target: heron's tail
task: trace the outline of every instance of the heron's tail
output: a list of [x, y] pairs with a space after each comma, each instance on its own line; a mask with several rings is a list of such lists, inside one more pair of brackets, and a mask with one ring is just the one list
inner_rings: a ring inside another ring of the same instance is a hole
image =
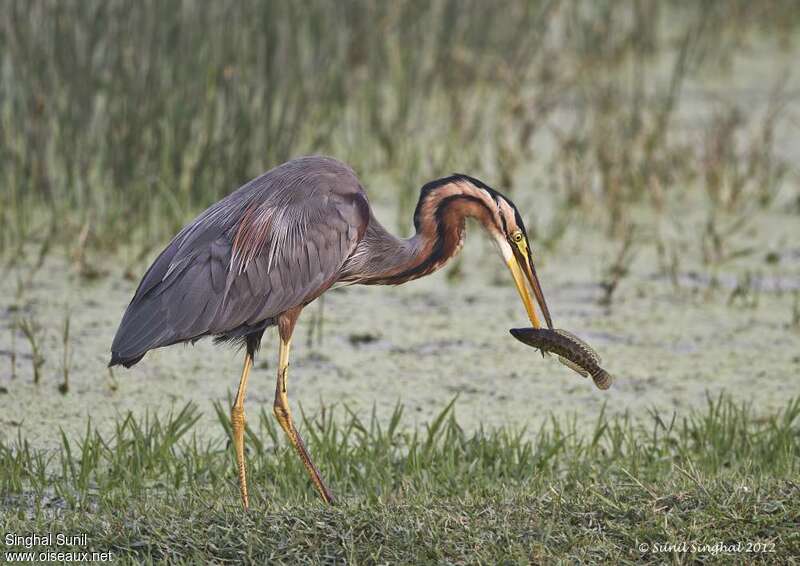
[[125, 357], [121, 355], [117, 352], [112, 352], [112, 356], [110, 361], [107, 367], [113, 367], [118, 365], [122, 365], [127, 368], [131, 367], [137, 363], [143, 358], [145, 354], [142, 354], [136, 357]]
[[120, 365], [130, 368], [141, 360], [148, 350], [165, 344], [171, 336], [166, 321], [161, 295], [165, 290], [164, 276], [168, 271], [177, 251], [176, 240], [173, 240], [150, 267], [140, 283], [134, 296], [123, 316], [112, 343], [109, 367]]
[[125, 313], [112, 343], [109, 367], [120, 365], [129, 368], [139, 362], [150, 349], [162, 346], [169, 342], [170, 334], [164, 319], [164, 315], [159, 306], [159, 302], [152, 297], [147, 297], [142, 300], [134, 300], [128, 308]]

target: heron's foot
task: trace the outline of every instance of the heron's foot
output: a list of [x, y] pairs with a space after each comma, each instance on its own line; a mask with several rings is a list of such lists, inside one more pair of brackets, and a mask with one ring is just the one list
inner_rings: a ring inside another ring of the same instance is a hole
[[238, 479], [242, 503], [245, 510], [249, 510], [249, 499], [246, 476], [246, 468], [244, 456], [244, 437], [245, 423], [244, 408], [239, 406], [234, 405], [231, 410], [231, 420], [234, 444], [238, 469]]
[[334, 497], [311, 458], [300, 435], [295, 428], [287, 403], [282, 403], [280, 398], [277, 398], [274, 407], [274, 413], [278, 421], [301, 460], [315, 488], [324, 502], [332, 505], [335, 501]]

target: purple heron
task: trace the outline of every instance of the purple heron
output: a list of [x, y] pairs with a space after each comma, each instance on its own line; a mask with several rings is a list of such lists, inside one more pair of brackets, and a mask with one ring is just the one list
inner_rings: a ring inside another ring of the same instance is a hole
[[315, 466], [293, 422], [287, 396], [289, 356], [292, 334], [302, 309], [335, 284], [397, 285], [425, 276], [442, 267], [464, 244], [466, 217], [473, 217], [482, 225], [498, 249], [509, 269], [533, 327], [541, 327], [534, 304], [534, 297], [549, 328], [553, 326], [534, 267], [530, 245], [521, 216], [511, 201], [476, 178], [458, 174], [424, 184], [413, 218], [416, 233], [406, 240], [390, 234], [373, 215], [365, 192], [352, 168], [330, 157], [312, 156], [291, 160], [254, 179], [216, 203], [180, 231], [145, 273], [114, 337], [110, 365], [130, 367], [139, 362], [149, 350], [214, 335], [219, 342], [237, 342], [245, 347], [244, 366], [231, 412], [232, 434], [243, 506], [249, 508], [244, 449], [244, 401], [248, 377], [265, 328], [277, 325], [280, 341], [274, 413], [324, 502], [333, 503], [333, 496]]

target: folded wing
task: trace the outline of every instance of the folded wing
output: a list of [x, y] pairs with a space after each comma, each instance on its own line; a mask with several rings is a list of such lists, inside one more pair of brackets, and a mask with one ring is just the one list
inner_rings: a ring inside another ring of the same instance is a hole
[[148, 350], [209, 335], [241, 336], [271, 323], [279, 314], [292, 307], [310, 302], [334, 283], [344, 262], [352, 253], [365, 232], [370, 216], [365, 195], [350, 168], [302, 164], [295, 161], [275, 169], [252, 181], [210, 208], [178, 234], [150, 267], [125, 313], [112, 345], [111, 365], [122, 364], [128, 367], [138, 362]]

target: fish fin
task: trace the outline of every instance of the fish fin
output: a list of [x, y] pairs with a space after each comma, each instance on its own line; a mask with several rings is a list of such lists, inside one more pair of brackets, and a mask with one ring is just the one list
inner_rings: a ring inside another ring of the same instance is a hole
[[564, 365], [581, 375], [585, 378], [589, 377], [589, 372], [577, 364], [561, 356], [557, 356], [558, 360]]

